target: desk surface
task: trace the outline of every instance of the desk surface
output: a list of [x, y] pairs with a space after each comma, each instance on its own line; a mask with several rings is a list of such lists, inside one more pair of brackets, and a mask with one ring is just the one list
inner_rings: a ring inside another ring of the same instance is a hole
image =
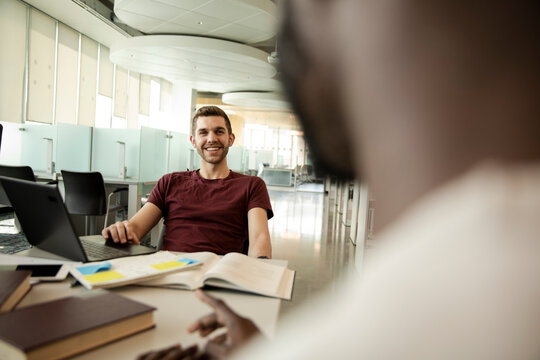
[[[178, 343], [187, 346], [197, 343], [202, 345], [205, 341], [195, 334], [189, 334], [186, 330], [187, 326], [200, 317], [210, 313], [210, 307], [198, 300], [193, 291], [144, 287], [132, 285], [109, 290], [137, 301], [156, 307], [154, 314], [154, 319], [156, 326], [152, 329], [139, 333], [79, 355], [75, 359], [134, 359], [138, 355], [153, 349], [163, 348]], [[267, 297], [226, 290], [212, 290], [207, 292], [214, 296], [222, 299], [234, 310], [241, 315], [254, 321], [265, 335], [272, 337], [275, 331], [280, 307], [281, 300]], [[81, 286], [71, 287], [72, 277], [61, 282], [37, 283], [16, 307], [19, 308], [42, 302], [92, 291], [106, 291], [104, 290], [87, 290]]]
[[[211, 312], [208, 306], [197, 299], [193, 291], [126, 286], [121, 288], [109, 290], [137, 301], [157, 307], [154, 315], [155, 327], [151, 329], [103, 346], [79, 355], [75, 359], [134, 359], [138, 355], [153, 349], [163, 348], [178, 343], [187, 346], [197, 343], [202, 345], [204, 341], [195, 334], [189, 334], [186, 330], [187, 326], [198, 318]], [[224, 290], [213, 290], [209, 293], [226, 301], [229, 306], [241, 315], [252, 319], [266, 336], [273, 336], [275, 329], [281, 300], [253, 295], [237, 293]], [[34, 285], [31, 290], [16, 307], [18, 308], [83, 292], [90, 291], [80, 286], [71, 289], [69, 280], [59, 283], [42, 283]]]

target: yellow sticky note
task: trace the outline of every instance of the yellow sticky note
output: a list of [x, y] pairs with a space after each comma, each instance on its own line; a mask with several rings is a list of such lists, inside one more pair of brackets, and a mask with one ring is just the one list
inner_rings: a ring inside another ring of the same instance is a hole
[[84, 276], [84, 277], [88, 282], [93, 283], [105, 282], [106, 281], [124, 278], [124, 275], [121, 274], [115, 271], [101, 271], [103, 272], [99, 272], [92, 274]]
[[165, 270], [186, 265], [187, 264], [182, 262], [176, 261], [169, 261], [171, 262], [167, 262], [156, 264], [150, 265], [153, 267], [158, 270]]

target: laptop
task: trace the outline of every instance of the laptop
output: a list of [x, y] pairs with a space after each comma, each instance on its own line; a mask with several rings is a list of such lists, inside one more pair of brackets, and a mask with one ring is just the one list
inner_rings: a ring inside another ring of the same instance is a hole
[[78, 237], [75, 231], [69, 215], [56, 185], [50, 185], [35, 182], [0, 176], [0, 182], [21, 225], [23, 231], [30, 244], [38, 248], [62, 257], [81, 262], [99, 261], [121, 257], [149, 254], [157, 251], [153, 248], [132, 244], [116, 244], [111, 240], [107, 240], [100, 235]]

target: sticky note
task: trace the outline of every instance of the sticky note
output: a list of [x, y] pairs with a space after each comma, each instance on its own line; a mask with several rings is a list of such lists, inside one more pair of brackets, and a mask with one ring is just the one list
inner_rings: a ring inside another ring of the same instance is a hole
[[165, 270], [186, 265], [186, 264], [178, 262], [179, 261], [169, 261], [171, 262], [167, 262], [150, 265], [153, 267], [158, 270]]
[[108, 281], [118, 279], [124, 278], [124, 275], [121, 274], [116, 271], [102, 271], [94, 274], [86, 275], [84, 277], [88, 282], [92, 283], [96, 283]]
[[181, 258], [183, 259], [179, 259], [178, 262], [184, 263], [186, 265], [198, 263], [200, 261], [186, 258]]
[[195, 260], [192, 260], [184, 258], [176, 261], [172, 261], [161, 263], [150, 265], [153, 267], [158, 270], [166, 270], [171, 269], [177, 267], [185, 266], [193, 263], [197, 263], [199, 261]]
[[83, 275], [87, 275], [94, 274], [101, 271], [110, 270], [111, 268], [111, 263], [109, 262], [104, 262], [102, 263], [77, 267], [77, 270]]

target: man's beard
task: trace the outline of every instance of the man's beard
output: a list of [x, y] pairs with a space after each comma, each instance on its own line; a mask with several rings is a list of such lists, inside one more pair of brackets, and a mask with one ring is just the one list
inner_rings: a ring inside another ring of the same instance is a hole
[[221, 144], [219, 145], [222, 146], [222, 152], [221, 156], [217, 157], [213, 157], [209, 156], [206, 155], [203, 146], [199, 147], [197, 147], [197, 151], [200, 157], [206, 162], [212, 164], [218, 164], [222, 162], [226, 157], [227, 156], [229, 147]]

